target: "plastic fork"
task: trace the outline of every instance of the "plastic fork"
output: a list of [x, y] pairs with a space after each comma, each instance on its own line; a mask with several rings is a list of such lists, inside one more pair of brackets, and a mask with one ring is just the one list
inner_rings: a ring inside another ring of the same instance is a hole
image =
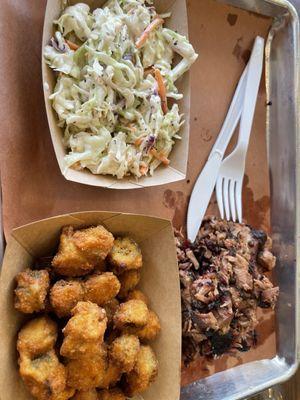
[[217, 202], [222, 220], [225, 214], [226, 219], [236, 221], [242, 222], [242, 187], [245, 169], [246, 156], [249, 142], [256, 102], [262, 71], [263, 64], [264, 44], [263, 38], [257, 37], [255, 41], [248, 65], [247, 78], [245, 92], [240, 123], [238, 142], [234, 150], [223, 160], [220, 168], [216, 185]]

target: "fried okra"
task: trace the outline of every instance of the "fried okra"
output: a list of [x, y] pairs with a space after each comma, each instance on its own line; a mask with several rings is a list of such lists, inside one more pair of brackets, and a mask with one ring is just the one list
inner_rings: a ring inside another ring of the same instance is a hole
[[60, 239], [59, 249], [52, 262], [52, 266], [57, 274], [72, 277], [85, 275], [92, 271], [96, 266], [101, 264], [112, 248], [114, 240], [113, 235], [102, 226], [98, 226], [84, 229], [73, 230], [75, 229], [71, 226], [64, 227], [61, 234]]
[[125, 299], [128, 295], [129, 291], [133, 290], [136, 287], [140, 280], [141, 275], [140, 270], [129, 270], [122, 273], [122, 274], [118, 276], [121, 286], [118, 296], [121, 299]]
[[89, 390], [100, 386], [107, 368], [107, 359], [106, 352], [105, 348], [100, 346], [99, 348], [88, 355], [80, 356], [79, 358], [73, 359], [68, 360], [66, 365], [67, 375], [67, 382], [68, 386], [78, 390]]
[[75, 392], [75, 389], [67, 387], [66, 387], [63, 392], [61, 392], [50, 397], [50, 400], [67, 400], [71, 398], [73, 399], [73, 396]]
[[122, 390], [118, 388], [113, 388], [115, 389], [107, 390], [101, 390], [98, 395], [98, 399], [101, 400], [126, 400], [126, 398]]
[[108, 359], [106, 366], [106, 368], [103, 372], [100, 382], [98, 386], [99, 388], [106, 389], [113, 387], [120, 381], [122, 374], [122, 372], [119, 366], [115, 364], [112, 360]]
[[92, 388], [94, 389], [84, 390], [77, 391], [75, 395], [72, 399], [73, 400], [98, 400], [98, 394], [96, 390], [96, 389]]
[[[66, 373], [65, 368], [59, 361], [54, 350], [52, 350], [33, 359], [26, 356], [21, 357], [19, 361], [20, 370], [20, 374], [25, 384], [33, 396], [41, 400], [56, 400], [60, 394], [64, 394], [66, 387]], [[70, 397], [74, 394], [70, 393]]]
[[134, 334], [135, 335], [143, 342], [151, 341], [155, 340], [159, 333], [161, 329], [160, 322], [158, 317], [156, 313], [151, 310], [149, 310], [149, 317], [147, 322], [145, 326], [141, 328], [129, 327], [125, 328], [124, 333]]
[[119, 367], [111, 362], [108, 358], [107, 355], [106, 345], [103, 345], [88, 356], [81, 356], [76, 359], [69, 360], [66, 367], [67, 371], [67, 384], [71, 387], [75, 388], [78, 390], [88, 390], [94, 388], [99, 388], [106, 389], [115, 385], [121, 378], [122, 373]]
[[110, 356], [115, 363], [121, 368], [122, 372], [130, 372], [133, 368], [137, 359], [138, 354], [140, 349], [140, 345], [139, 340], [136, 336], [132, 335], [128, 335], [124, 334], [114, 340], [110, 347]]
[[93, 353], [102, 343], [107, 324], [107, 320], [105, 310], [90, 302], [79, 302], [72, 310], [72, 316], [63, 330], [64, 335], [65, 337], [59, 353], [65, 357], [73, 359], [83, 355], [86, 356]]
[[114, 316], [114, 325], [117, 329], [121, 329], [129, 325], [130, 326], [141, 327], [145, 326], [148, 320], [149, 314], [148, 307], [143, 301], [139, 300], [130, 300], [126, 302], [121, 304], [120, 305]]
[[114, 272], [118, 275], [127, 270], [136, 269], [140, 269], [142, 266], [142, 254], [140, 249], [138, 245], [135, 241], [127, 237], [122, 238], [117, 238], [114, 242], [114, 244], [108, 256], [108, 260], [112, 267]]
[[57, 327], [56, 323], [46, 316], [42, 316], [34, 319], [28, 322], [23, 326], [18, 335], [17, 346], [18, 351], [21, 357], [26, 356], [30, 358], [35, 358], [38, 356], [48, 352], [53, 349], [57, 338]]
[[50, 291], [50, 302], [54, 312], [55, 312], [58, 317], [65, 317], [71, 314], [71, 310], [75, 307], [78, 302], [83, 300], [84, 296], [84, 289], [81, 281], [72, 279], [68, 280], [60, 280], [56, 282], [53, 286]]
[[50, 299], [53, 310], [59, 317], [65, 317], [70, 315], [72, 308], [75, 307], [78, 302], [83, 300], [90, 301], [99, 305], [103, 305], [107, 303], [115, 297], [119, 291], [120, 287], [120, 283], [117, 277], [111, 272], [106, 272], [102, 274], [96, 274], [89, 276], [85, 282], [83, 282], [79, 279], [60, 280], [53, 285], [50, 292]]
[[[157, 375], [157, 361], [151, 347], [139, 344], [155, 338], [161, 329], [157, 315], [148, 309], [148, 298], [136, 288], [141, 276], [142, 256], [139, 246], [129, 237], [115, 239], [102, 225], [85, 229], [77, 229], [69, 226], [62, 229], [58, 251], [51, 263], [51, 268], [37, 271], [26, 270], [17, 275], [16, 308], [26, 313], [38, 311], [54, 312], [58, 318], [69, 318], [63, 330], [64, 337], [59, 353], [64, 357], [62, 365], [54, 348], [57, 340], [57, 324], [46, 315], [28, 322], [19, 332], [17, 346], [20, 355], [19, 360], [20, 373], [22, 378], [33, 396], [41, 400], [125, 400], [127, 395], [131, 396], [145, 391]], [[50, 289], [50, 278], [54, 284]]]
[[141, 346], [137, 359], [136, 363], [132, 371], [126, 374], [125, 381], [126, 382], [124, 386], [125, 394], [130, 397], [143, 392], [147, 389], [157, 376], [158, 372], [158, 362], [156, 357], [153, 351], [150, 346]]
[[84, 284], [85, 294], [85, 300], [90, 301], [99, 305], [103, 305], [111, 300], [116, 297], [119, 292], [121, 286], [119, 281], [117, 277], [111, 272], [106, 272], [101, 274], [95, 274], [91, 276], [86, 280]]
[[46, 298], [50, 283], [49, 274], [47, 270], [32, 270], [28, 268], [16, 275], [17, 286], [15, 290], [15, 307], [17, 310], [27, 314], [41, 311], [45, 309], [45, 304]]
[[130, 300], [140, 300], [144, 302], [148, 307], [149, 303], [149, 300], [145, 294], [139, 290], [138, 289], [134, 289], [129, 292], [126, 299], [127, 301]]

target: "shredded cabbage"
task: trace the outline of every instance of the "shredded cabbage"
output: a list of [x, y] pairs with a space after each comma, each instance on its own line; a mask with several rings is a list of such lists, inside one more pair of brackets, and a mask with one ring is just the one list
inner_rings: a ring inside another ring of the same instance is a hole
[[[178, 106], [174, 101], [182, 98], [182, 94], [178, 93], [176, 82], [190, 67], [198, 57], [192, 46], [184, 36], [164, 27], [162, 17], [167, 18], [171, 14], [158, 15], [149, 0], [109, 0], [103, 8], [96, 9], [92, 12], [87, 4], [80, 3], [66, 7], [59, 18], [54, 24], [57, 30], [54, 36], [44, 50], [44, 56], [48, 64], [57, 74], [55, 89], [50, 98], [54, 109], [58, 116], [58, 125], [64, 129], [64, 143], [68, 151], [65, 159], [68, 166], [77, 169], [88, 169], [95, 174], [107, 174], [115, 176], [119, 179], [131, 174], [138, 178], [144, 175], [152, 174], [161, 163], [168, 164], [168, 158], [176, 139], [180, 139], [180, 128], [184, 122]], [[175, 52], [183, 59], [176, 65], [172, 66]], [[165, 108], [167, 99], [172, 99], [172, 106]], [[157, 72], [162, 78], [157, 80]]]

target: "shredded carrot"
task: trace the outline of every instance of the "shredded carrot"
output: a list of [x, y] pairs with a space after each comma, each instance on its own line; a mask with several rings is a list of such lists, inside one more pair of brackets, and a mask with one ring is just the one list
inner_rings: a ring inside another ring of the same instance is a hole
[[75, 51], [80, 47], [80, 46], [68, 40], [66, 40], [67, 43], [70, 48], [71, 49]]
[[143, 138], [144, 137], [140, 137], [136, 139], [134, 143], [134, 144], [136, 147], [140, 146], [141, 142], [142, 144]]
[[154, 73], [155, 71], [155, 77], [158, 87], [158, 93], [161, 99], [161, 103], [162, 109], [165, 115], [168, 111], [167, 100], [166, 92], [166, 88], [164, 83], [163, 78], [161, 74], [159, 69], [155, 68]]
[[134, 125], [136, 124], [130, 123], [128, 126], [128, 127], [131, 131], [136, 132], [137, 130], [136, 126]]
[[146, 175], [148, 171], [148, 166], [146, 165], [141, 165], [139, 168], [141, 175]]
[[136, 47], [139, 48], [140, 48], [144, 45], [148, 38], [151, 32], [157, 28], [159, 26], [164, 23], [164, 20], [161, 18], [157, 16], [146, 28], [139, 38], [136, 42]]
[[169, 165], [170, 161], [164, 154], [160, 153], [158, 153], [156, 149], [152, 148], [150, 151], [150, 154], [159, 160], [165, 165]]

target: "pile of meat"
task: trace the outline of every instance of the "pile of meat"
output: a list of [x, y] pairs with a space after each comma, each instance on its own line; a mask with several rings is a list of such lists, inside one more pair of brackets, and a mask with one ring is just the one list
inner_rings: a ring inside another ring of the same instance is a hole
[[237, 351], [248, 351], [256, 342], [255, 328], [258, 323], [256, 313], [257, 307], [268, 308], [274, 308], [279, 292], [279, 288], [273, 286], [272, 282], [264, 275], [264, 271], [270, 271], [275, 267], [276, 259], [271, 252], [272, 242], [265, 232], [253, 229], [248, 225], [220, 220], [214, 217], [209, 217], [203, 221], [199, 234], [194, 244], [186, 240], [181, 232], [176, 232], [177, 255], [179, 264], [182, 299], [183, 327], [183, 361], [187, 365], [200, 355], [216, 357], [226, 352]]

